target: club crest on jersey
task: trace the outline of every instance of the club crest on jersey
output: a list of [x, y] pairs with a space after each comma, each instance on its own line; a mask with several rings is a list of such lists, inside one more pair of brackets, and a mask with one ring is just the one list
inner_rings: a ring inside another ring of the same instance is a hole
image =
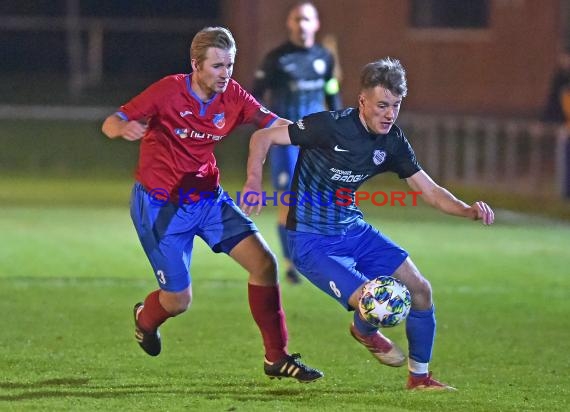
[[326, 63], [322, 58], [321, 60], [320, 58], [313, 61], [313, 68], [317, 74], [322, 75], [325, 73], [326, 69]]
[[225, 117], [224, 113], [218, 113], [220, 114], [215, 114], [213, 120], [213, 124], [219, 129], [223, 128], [225, 125]]
[[376, 150], [373, 152], [373, 156], [372, 159], [375, 165], [379, 166], [380, 165], [385, 161], [386, 156], [386, 152], [380, 150]]
[[174, 131], [175, 134], [181, 138], [184, 139], [188, 137], [188, 129], [182, 128], [175, 128]]

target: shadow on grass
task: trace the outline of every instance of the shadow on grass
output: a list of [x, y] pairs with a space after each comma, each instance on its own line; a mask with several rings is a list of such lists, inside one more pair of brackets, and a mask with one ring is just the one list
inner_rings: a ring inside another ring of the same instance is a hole
[[306, 402], [307, 398], [316, 395], [322, 396], [355, 395], [357, 391], [352, 388], [343, 389], [326, 387], [318, 384], [302, 385], [295, 382], [288, 382], [293, 386], [277, 388], [271, 384], [230, 382], [212, 385], [197, 384], [191, 385], [183, 384], [189, 389], [176, 389], [167, 384], [158, 385], [155, 383], [122, 385], [117, 387], [106, 387], [98, 385], [89, 385], [90, 379], [86, 378], [58, 378], [27, 383], [17, 382], [0, 382], [0, 388], [8, 390], [23, 390], [23, 393], [0, 395], [0, 401], [8, 401], [13, 402], [40, 399], [77, 397], [78, 398], [106, 399], [125, 397], [142, 394], [161, 395], [178, 395], [193, 396], [208, 400], [216, 400], [231, 399], [238, 402], [259, 401], [274, 401], [278, 398], [285, 398], [290, 402]]
[[54, 378], [56, 379], [51, 379], [34, 382], [30, 383], [12, 382], [0, 382], [0, 388], [5, 389], [29, 389], [40, 388], [48, 386], [75, 386], [84, 385], [88, 384], [89, 380], [88, 378]]

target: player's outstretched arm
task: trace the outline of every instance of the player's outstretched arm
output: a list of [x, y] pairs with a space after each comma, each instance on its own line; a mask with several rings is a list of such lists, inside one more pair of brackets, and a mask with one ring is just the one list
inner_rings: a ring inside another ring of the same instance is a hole
[[421, 170], [405, 180], [415, 192], [421, 192], [421, 197], [425, 202], [447, 214], [469, 218], [475, 220], [482, 220], [483, 225], [491, 225], [494, 221], [494, 213], [490, 206], [482, 201], [478, 201], [470, 206], [454, 196], [451, 192], [435, 183], [427, 173]]
[[244, 197], [242, 209], [249, 216], [254, 210], [256, 214], [260, 213], [262, 206], [262, 177], [263, 165], [270, 147], [274, 144], [281, 145], [287, 145], [291, 144], [288, 129], [288, 125], [283, 125], [255, 131], [250, 139], [249, 150], [249, 154], [247, 164], [247, 179], [242, 192]]
[[122, 137], [126, 140], [133, 141], [138, 140], [142, 138], [147, 128], [146, 124], [141, 123], [137, 121], [126, 121], [122, 119], [115, 114], [114, 114], [107, 117], [103, 123], [102, 128], [102, 132], [108, 137], [112, 139]]

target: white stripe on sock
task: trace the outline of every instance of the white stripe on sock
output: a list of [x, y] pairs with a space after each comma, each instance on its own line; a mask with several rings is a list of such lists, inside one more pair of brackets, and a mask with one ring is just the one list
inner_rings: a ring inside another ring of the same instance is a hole
[[429, 363], [423, 363], [412, 360], [414, 359], [409, 358], [408, 363], [408, 367], [409, 371], [415, 374], [428, 374], [429, 370]]

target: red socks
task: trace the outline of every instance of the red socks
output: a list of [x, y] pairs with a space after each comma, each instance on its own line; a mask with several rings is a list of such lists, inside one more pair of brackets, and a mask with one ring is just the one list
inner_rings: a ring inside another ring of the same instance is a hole
[[137, 320], [138, 325], [146, 332], [150, 333], [153, 332], [170, 317], [172, 317], [162, 306], [159, 301], [159, 294], [160, 290], [156, 290], [148, 295], [145, 300], [143, 309], [139, 313]]
[[[288, 334], [286, 325], [285, 314], [282, 308], [279, 286], [260, 286], [248, 284], [248, 293], [250, 309], [254, 319], [261, 332], [265, 349], [265, 355], [268, 361], [273, 362], [278, 361], [288, 354], [287, 349]], [[147, 332], [153, 332], [163, 323], [172, 316], [163, 308], [159, 301], [159, 289], [148, 295], [145, 300], [143, 309], [139, 313], [137, 321], [140, 328]]]
[[251, 313], [261, 332], [266, 353], [265, 355], [268, 361], [273, 362], [281, 359], [287, 355], [287, 348], [288, 334], [286, 325], [285, 314], [282, 308], [281, 303], [280, 290], [278, 285], [274, 286], [263, 286], [253, 285], [248, 283], [248, 296]]

